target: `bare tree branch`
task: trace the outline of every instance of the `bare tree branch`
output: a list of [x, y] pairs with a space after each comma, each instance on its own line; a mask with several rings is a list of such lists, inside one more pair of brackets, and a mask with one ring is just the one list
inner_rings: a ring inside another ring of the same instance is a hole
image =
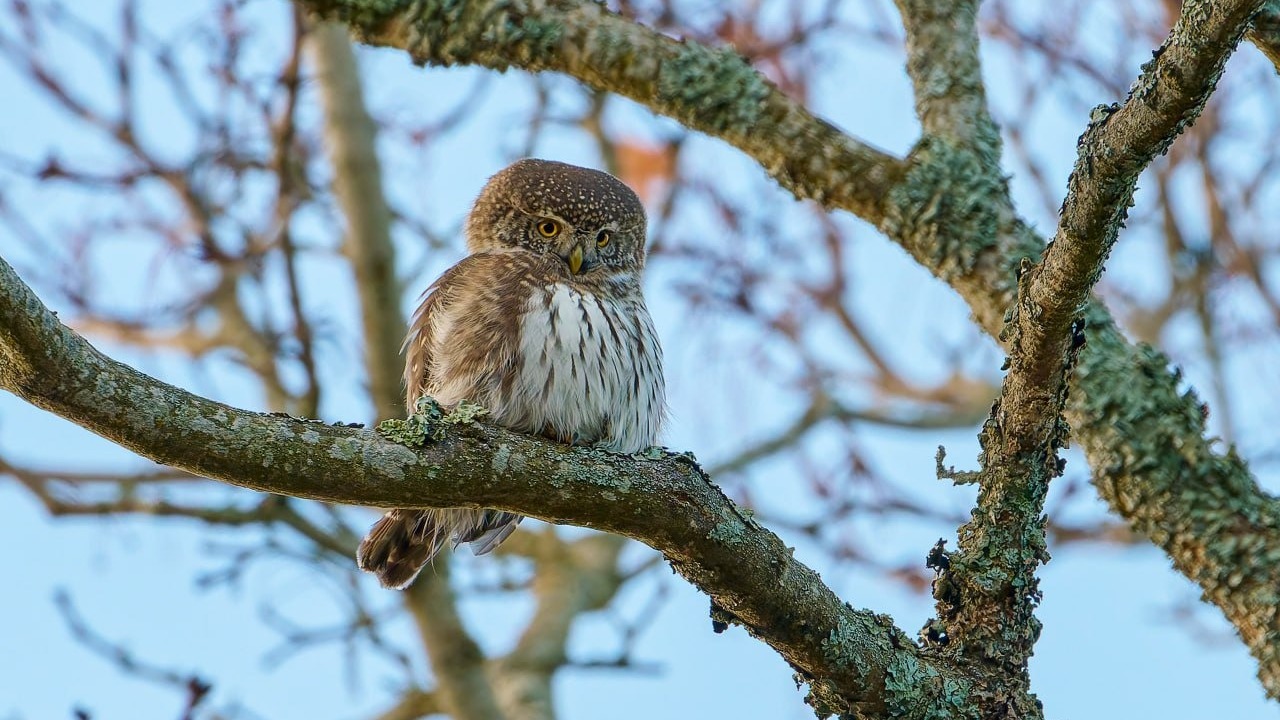
[[94, 653], [116, 665], [122, 672], [145, 681], [177, 690], [184, 695], [185, 702], [181, 716], [182, 720], [192, 720], [198, 707], [205, 703], [212, 689], [211, 685], [194, 673], [184, 673], [143, 661], [125, 647], [111, 641], [94, 631], [76, 609], [69, 594], [59, 589], [54, 598], [55, 605], [67, 624], [74, 638]]
[[998, 173], [999, 149], [999, 134], [989, 110], [981, 70], [976, 16], [980, 2], [976, 0], [938, 4], [925, 0], [896, 0], [907, 32], [907, 70], [912, 79], [917, 113], [927, 134], [945, 138], [973, 149], [983, 155], [993, 171]]
[[374, 720], [416, 720], [441, 713], [443, 709], [438, 697], [434, 694], [416, 690], [410, 690], [405, 692], [397, 703], [377, 716]]
[[486, 666], [484, 654], [463, 624], [449, 579], [449, 563], [443, 562], [426, 568], [405, 592], [405, 605], [414, 621], [437, 681], [438, 702], [450, 716], [462, 720], [501, 720], [505, 717], [485, 670]]
[[403, 416], [401, 381], [402, 360], [399, 351], [406, 327], [400, 310], [401, 286], [395, 272], [395, 254], [391, 239], [391, 214], [383, 191], [381, 165], [376, 152], [374, 123], [365, 107], [356, 60], [345, 26], [319, 24], [311, 33], [312, 52], [324, 106], [326, 149], [333, 166], [333, 188], [348, 225], [343, 248], [354, 269], [361, 300], [361, 316], [370, 387], [376, 419]]
[[619, 555], [626, 543], [620, 536], [597, 534], [571, 542], [565, 542], [549, 531], [534, 537], [535, 569], [532, 592], [537, 601], [535, 614], [510, 654], [499, 661], [497, 687], [508, 718], [512, 720], [555, 720], [551, 691], [554, 672], [568, 663], [566, 646], [573, 621], [583, 612], [604, 607], [614, 596], [625, 578], [617, 569]]
[[674, 568], [752, 634], [771, 645], [810, 683], [812, 703], [826, 711], [913, 716], [951, 707], [963, 718], [976, 711], [960, 702], [977, 680], [925, 654], [886, 617], [850, 608], [776, 537], [727, 499], [690, 457], [660, 453], [630, 459], [593, 449], [565, 447], [478, 422], [465, 411], [429, 420], [420, 415], [387, 428], [390, 434], [426, 446], [411, 449], [371, 431], [244, 411], [192, 395], [109, 359], [57, 321], [6, 263], [0, 260], [0, 387], [155, 461], [254, 490], [334, 502], [401, 507], [484, 507], [504, 509], [558, 523], [576, 524], [638, 539], [663, 553]]

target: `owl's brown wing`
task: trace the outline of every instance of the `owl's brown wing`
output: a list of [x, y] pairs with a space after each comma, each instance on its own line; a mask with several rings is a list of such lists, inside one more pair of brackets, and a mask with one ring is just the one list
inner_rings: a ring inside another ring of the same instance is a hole
[[[418, 398], [429, 394], [448, 407], [465, 398], [487, 406], [502, 383], [514, 377], [513, 366], [521, 313], [530, 293], [529, 279], [544, 271], [545, 261], [525, 252], [502, 252], [472, 254], [448, 270], [427, 290], [414, 316], [404, 345], [406, 398], [410, 414]], [[392, 510], [376, 523], [359, 547], [357, 559], [360, 568], [376, 574], [385, 587], [407, 586], [438, 551], [447, 545], [469, 542], [478, 555], [492, 550], [516, 528], [521, 516], [495, 510], [439, 509], [435, 510]]]
[[430, 393], [444, 405], [451, 405], [463, 399], [489, 406], [500, 385], [511, 382], [516, 349], [519, 341], [519, 322], [531, 290], [530, 280], [549, 271], [546, 260], [530, 253], [512, 251], [471, 254], [444, 273], [424, 294], [423, 301], [413, 317], [405, 343], [406, 361], [405, 371], [406, 401], [410, 413], [419, 397]]

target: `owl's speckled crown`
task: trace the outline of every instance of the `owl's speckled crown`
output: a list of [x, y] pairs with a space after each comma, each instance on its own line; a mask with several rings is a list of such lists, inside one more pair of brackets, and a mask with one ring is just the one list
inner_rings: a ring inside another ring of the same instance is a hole
[[529, 215], [555, 215], [576, 226], [602, 226], [612, 222], [627, 228], [638, 228], [642, 238], [645, 221], [645, 210], [637, 194], [619, 179], [605, 172], [555, 161], [527, 158], [516, 161], [490, 178], [477, 199], [472, 214], [473, 219], [488, 216], [490, 208], [514, 207]]

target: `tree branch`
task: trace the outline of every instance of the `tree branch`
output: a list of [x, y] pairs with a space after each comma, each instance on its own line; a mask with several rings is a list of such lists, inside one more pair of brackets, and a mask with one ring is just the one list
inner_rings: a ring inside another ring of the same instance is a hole
[[622, 17], [589, 0], [566, 0], [529, 7], [496, 1], [458, 3], [358, 0], [297, 0], [322, 18], [342, 20], [363, 43], [405, 49], [417, 62], [442, 65], [475, 64], [502, 71], [513, 66], [535, 71], [551, 70], [568, 73], [593, 88], [629, 97], [698, 131], [723, 139], [759, 161], [773, 177], [797, 196], [848, 208], [875, 222], [884, 194], [897, 179], [903, 164], [892, 156], [853, 139], [792, 101], [733, 52], [670, 38]]
[[1274, 65], [1278, 74], [1280, 74], [1280, 0], [1268, 0], [1263, 9], [1255, 18], [1246, 36]]
[[405, 592], [405, 604], [414, 622], [436, 678], [438, 700], [450, 717], [460, 720], [502, 720], [506, 717], [500, 708], [492, 685], [485, 672], [485, 657], [478, 644], [466, 629], [458, 612], [456, 599], [450, 584], [450, 567], [448, 562], [440, 562], [424, 570], [417, 579]]
[[0, 387], [155, 461], [254, 490], [333, 502], [401, 507], [488, 507], [513, 511], [553, 522], [579, 525], [635, 538], [662, 552], [675, 569], [757, 637], [771, 645], [810, 683], [812, 702], [828, 711], [914, 717], [945, 709], [967, 718], [963, 701], [976, 679], [926, 654], [884, 616], [851, 609], [779, 540], [727, 499], [690, 457], [656, 452], [632, 459], [589, 448], [563, 446], [475, 421], [466, 412], [440, 417], [420, 430], [430, 441], [417, 449], [386, 439], [373, 431], [245, 411], [195, 396], [109, 359], [56, 320], [6, 262], [0, 261]]
[[1043, 372], [1028, 372], [1028, 383], [1040, 383], [1048, 376], [1067, 341], [1067, 328], [1083, 307], [1132, 204], [1137, 177], [1158, 154], [1163, 154], [1182, 131], [1195, 121], [1213, 91], [1228, 59], [1264, 0], [1239, 0], [1219, 3], [1193, 0], [1183, 3], [1182, 12], [1170, 35], [1143, 69], [1123, 106], [1097, 106], [1079, 143], [1078, 159], [1070, 177], [1056, 235], [1044, 252], [1040, 265], [1032, 271], [1027, 298], [1018, 309], [1038, 315], [1037, 322], [1021, 322], [1029, 333], [1036, 325], [1043, 336], [1014, 335], [1014, 342], [1045, 348], [1030, 355], [1044, 361]]
[[442, 713], [443, 709], [438, 697], [434, 694], [415, 689], [405, 690], [405, 692], [396, 704], [379, 714], [374, 720], [419, 720], [423, 718]]
[[985, 156], [994, 172], [999, 173], [999, 133], [988, 108], [979, 55], [979, 41], [976, 23], [979, 0], [939, 3], [923, 0], [896, 0], [907, 35], [907, 70], [912, 80], [917, 113], [927, 134], [946, 138], [959, 144], [969, 146]]
[[361, 315], [370, 388], [376, 418], [401, 417], [404, 408], [401, 381], [402, 361], [399, 350], [406, 328], [400, 308], [401, 286], [395, 272], [395, 254], [391, 239], [391, 216], [382, 186], [382, 172], [375, 145], [376, 127], [365, 106], [357, 64], [345, 26], [321, 24], [313, 28], [309, 37], [324, 109], [326, 150], [333, 168], [334, 192], [348, 224], [343, 250], [353, 266], [362, 309]]
[[[1060, 420], [1067, 394], [1067, 380], [1083, 341], [1081, 311], [1117, 237], [1141, 171], [1198, 116], [1261, 1], [1248, 0], [1231, 3], [1183, 2], [1181, 17], [1151, 63], [1146, 65], [1124, 105], [1098, 108], [1080, 142], [1078, 160], [1070, 180], [1057, 234], [1035, 267], [1025, 261], [1017, 297], [1002, 339], [1009, 345], [1009, 369], [1000, 398], [983, 432], [983, 467], [978, 511], [960, 533], [961, 552], [951, 559], [944, 581], [935, 586], [940, 612], [955, 639], [976, 643], [982, 653], [1022, 675], [1040, 627], [1031, 613], [1039, 598], [1034, 568], [1046, 558], [1042, 513], [1049, 480], [1061, 472], [1055, 451], [1066, 443], [1067, 429]], [[1275, 693], [1275, 634], [1250, 645], [1261, 662], [1261, 677], [1269, 692]]]
[[627, 577], [619, 572], [617, 562], [626, 541], [619, 536], [595, 534], [573, 541], [563, 541], [553, 532], [543, 532], [531, 538], [535, 571], [532, 590], [537, 603], [533, 616], [511, 653], [497, 662], [496, 683], [509, 720], [554, 720], [555, 714], [552, 699], [552, 680], [554, 672], [567, 663], [566, 647], [573, 622], [581, 613], [605, 607], [613, 598]]

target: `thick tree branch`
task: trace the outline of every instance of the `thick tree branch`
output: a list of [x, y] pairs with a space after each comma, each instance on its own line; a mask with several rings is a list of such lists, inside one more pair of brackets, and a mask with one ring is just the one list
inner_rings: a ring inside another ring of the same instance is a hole
[[[1066, 381], [1079, 344], [1057, 359], [1057, 378], [1047, 387], [1056, 403], [1048, 407], [1025, 393], [1026, 350], [1014, 344], [1010, 351], [1010, 370], [981, 435], [981, 471], [971, 477], [980, 483], [977, 509], [959, 531], [959, 551], [946, 555], [940, 543], [928, 562], [939, 574], [933, 586], [939, 619], [925, 627], [923, 638], [949, 655], [989, 666], [1017, 691], [1001, 697], [983, 696], [978, 701], [988, 716], [1043, 717], [1043, 709], [1031, 694], [1027, 664], [1042, 627], [1033, 612], [1040, 598], [1035, 570], [1048, 559], [1043, 514], [1050, 479], [1060, 474], [1056, 450], [1065, 443], [1065, 424], [1060, 420], [1066, 396]], [[927, 164], [943, 158], [947, 165], [957, 169], [935, 196], [945, 203], [961, 187], [968, 200], [960, 230], [976, 241], [995, 236], [1000, 211], [1012, 215], [1011, 203], [1000, 165], [1001, 145], [998, 131], [987, 106], [979, 56], [976, 1], [944, 4], [898, 0], [907, 35], [908, 72], [913, 82], [917, 110], [926, 134], [915, 155]], [[1010, 427], [1006, 420], [1028, 410], [1038, 413], [1038, 427]], [[943, 472], [939, 456], [939, 473], [961, 480], [960, 474]], [[1017, 433], [1031, 429], [1029, 438]]]
[[947, 138], [956, 143], [970, 147], [987, 158], [992, 172], [999, 173], [999, 133], [988, 108], [979, 55], [979, 41], [976, 22], [979, 0], [939, 3], [928, 0], [897, 0], [907, 36], [907, 71], [912, 80], [917, 113], [926, 134]]
[[873, 221], [880, 216], [881, 199], [901, 173], [902, 162], [847, 135], [788, 98], [735, 53], [667, 37], [608, 11], [601, 4], [587, 0], [563, 0], [530, 6], [494, 1], [457, 3], [361, 0], [298, 0], [322, 18], [342, 20], [364, 43], [406, 49], [417, 62], [446, 65], [475, 64], [502, 71], [510, 67], [565, 72], [594, 88], [629, 97], [696, 130], [725, 140], [759, 161], [772, 176], [796, 195], [848, 208]]
[[963, 671], [922, 651], [887, 618], [847, 606], [773, 534], [729, 501], [690, 458], [659, 453], [629, 459], [594, 449], [562, 446], [475, 421], [466, 412], [440, 417], [419, 429], [426, 445], [412, 449], [371, 431], [240, 410], [189, 394], [109, 359], [56, 320], [7, 264], [0, 260], [0, 387], [155, 461], [255, 490], [333, 502], [403, 507], [492, 507], [632, 537], [660, 550], [675, 569], [757, 637], [770, 644], [810, 683], [813, 703], [827, 710], [881, 716], [923, 717], [942, 712], [969, 718], [973, 710], [964, 701], [976, 682]]
[[[1010, 344], [1010, 369], [996, 419], [1006, 444], [1002, 458], [1024, 458], [1024, 465], [1045, 480], [1054, 472], [1054, 449], [1066, 440], [1058, 419], [1067, 390], [1063, 367], [1070, 367], [1082, 337], [1068, 326], [1080, 321], [1082, 309], [1122, 226], [1140, 173], [1199, 115], [1233, 51], [1262, 3], [1258, 0], [1224, 3], [1184, 2], [1178, 23], [1133, 86], [1124, 105], [1097, 108], [1079, 144], [1079, 158], [1072, 174], [1055, 239], [1045, 248], [1041, 262], [1025, 273], [1004, 339]], [[1207, 500], [1215, 493], [1166, 507], [1157, 526], [1138, 527], [1168, 550], [1181, 570], [1204, 586], [1237, 627], [1260, 663], [1260, 677], [1269, 694], [1279, 694], [1280, 629], [1275, 624], [1275, 559], [1257, 568], [1257, 588], [1222, 576], [1223, 569], [1258, 563], [1225, 549], [1246, 537], [1276, 548], [1275, 503], [1260, 494], [1237, 465], [1237, 486], [1245, 495], [1223, 499], [1238, 510], [1243, 501], [1261, 511], [1225, 532], [1199, 532], [1195, 551], [1162, 540], [1171, 528], [1217, 516], [1228, 508]], [[1121, 469], [1115, 464], [1099, 465], [1099, 415], [1083, 417], [1080, 426], [1101, 488], [1107, 488], [1107, 472]], [[1197, 447], [1199, 458], [1210, 458], [1201, 423], [1193, 423], [1184, 442]], [[1154, 474], [1131, 486], [1130, 492], [1156, 489], [1170, 482]], [[1093, 405], [1118, 389], [1094, 392], [1086, 382], [1085, 406]], [[1212, 483], [1222, 461], [1203, 468], [1202, 482]], [[1016, 586], [1034, 591], [1034, 580], [1028, 569]], [[1149, 448], [1152, 458], [1169, 455], [1166, 449]], [[1176, 460], [1177, 474], [1185, 476], [1189, 468]], [[1133, 433], [1135, 429], [1122, 423], [1114, 431]], [[1151, 437], [1140, 430], [1128, 443]], [[1022, 490], [1034, 490], [1042, 501], [1044, 489], [1032, 486]], [[1135, 509], [1120, 506], [1122, 513], [1133, 518]], [[1162, 368], [1151, 380], [1167, 378]], [[1040, 509], [1023, 506], [1026, 514]], [[1108, 497], [1116, 505], [1121, 496]]]
[[1280, 74], [1280, 0], [1268, 0], [1263, 9], [1255, 18], [1246, 36], [1274, 65], [1278, 74]]
[[1031, 275], [1025, 299], [1018, 304], [1019, 320], [1012, 342], [1030, 350], [1024, 359], [1040, 366], [1026, 373], [1026, 390], [1037, 384], [1048, 390], [1053, 385], [1045, 382], [1054, 372], [1068, 339], [1067, 328], [1084, 306], [1131, 206], [1138, 176], [1156, 156], [1167, 151], [1176, 136], [1196, 120], [1214, 88], [1228, 58], [1264, 1], [1207, 2], [1190, 0], [1183, 3], [1181, 15], [1171, 33], [1133, 85], [1125, 104], [1095, 107], [1090, 124], [1080, 139], [1077, 162], [1070, 178], [1057, 231]]
[[[1049, 480], [1060, 472], [1056, 452], [1067, 440], [1061, 416], [1067, 394], [1067, 379], [1083, 340], [1081, 312], [1122, 225], [1139, 173], [1197, 117], [1260, 2], [1256, 0], [1228, 4], [1184, 2], [1180, 19], [1121, 107], [1100, 108], [1081, 139], [1077, 165], [1072, 175], [1057, 234], [1035, 267], [1026, 262], [1011, 316], [1002, 338], [1009, 344], [1009, 369], [1001, 395], [983, 432], [983, 468], [978, 513], [960, 532], [960, 548], [935, 589], [947, 638], [964, 646], [977, 645], [981, 653], [1022, 676], [1040, 626], [1031, 613], [1039, 598], [1034, 569], [1046, 556], [1042, 511]], [[1269, 678], [1276, 638], [1253, 648], [1262, 662], [1262, 678], [1270, 691], [1276, 690]]]

